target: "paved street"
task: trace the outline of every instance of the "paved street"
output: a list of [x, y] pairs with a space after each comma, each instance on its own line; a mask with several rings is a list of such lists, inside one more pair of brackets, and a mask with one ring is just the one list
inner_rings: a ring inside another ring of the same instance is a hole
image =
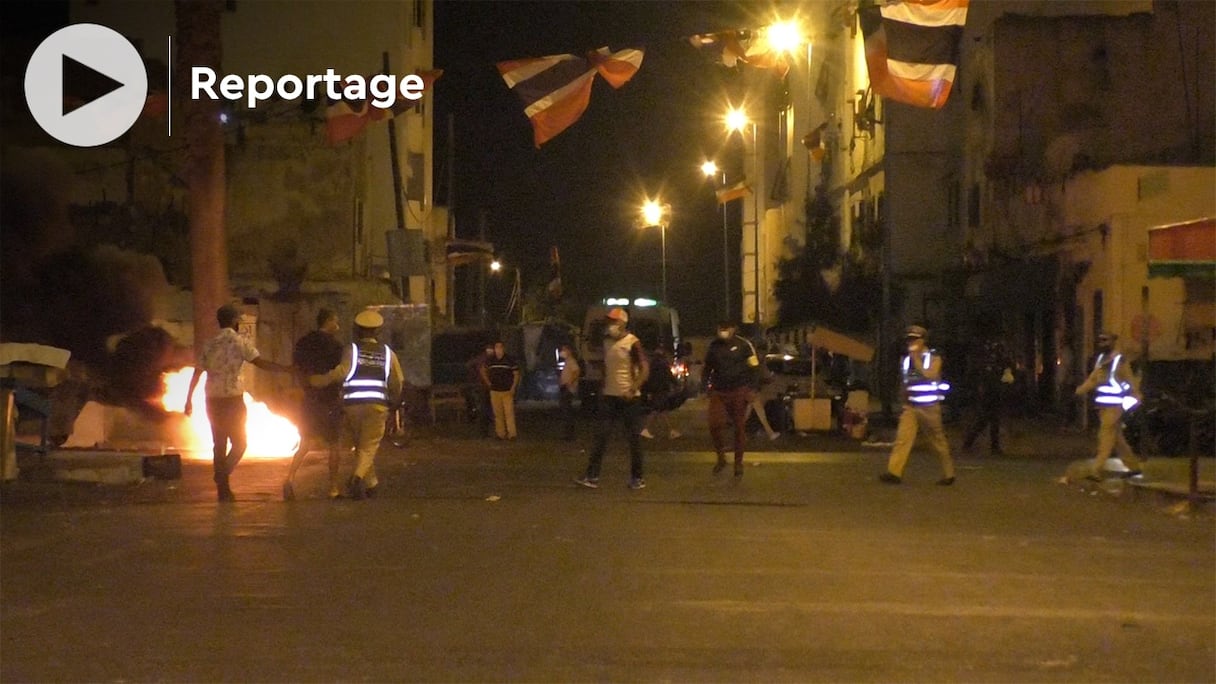
[[380, 462], [383, 493], [367, 502], [324, 501], [324, 468], [318, 455], [305, 465], [293, 504], [278, 500], [285, 461], [247, 461], [233, 477], [237, 503], [217, 506], [205, 462], [187, 460], [183, 480], [123, 487], [19, 482], [5, 487], [0, 535], [0, 678], [4, 681], [968, 681], [1216, 681], [1216, 539], [1211, 515], [1171, 516], [1152, 505], [1055, 482], [1069, 464], [1067, 453], [1032, 453], [1012, 443], [1013, 458], [962, 458], [955, 487], [936, 487], [937, 465], [928, 454], [915, 453], [901, 487], [877, 483], [887, 452], [839, 439], [788, 435], [760, 446], [742, 480], [711, 476], [712, 453], [695, 403], [676, 416], [685, 438], [647, 441], [647, 490], [629, 491], [623, 440], [613, 442], [599, 491], [571, 484], [586, 462], [582, 442], [559, 442], [550, 412], [525, 410], [516, 444], [474, 439], [469, 426], [419, 430], [404, 449], [386, 447]]

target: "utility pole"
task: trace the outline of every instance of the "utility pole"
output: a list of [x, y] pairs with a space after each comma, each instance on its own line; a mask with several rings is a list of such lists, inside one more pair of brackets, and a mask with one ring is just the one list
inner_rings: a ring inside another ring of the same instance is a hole
[[[183, 113], [187, 155], [186, 171], [191, 258], [192, 312], [195, 356], [201, 358], [202, 344], [217, 332], [216, 310], [231, 299], [228, 279], [228, 258], [224, 220], [226, 191], [224, 135], [221, 124], [219, 104], [217, 100], [181, 98], [180, 105]], [[179, 50], [177, 64], [179, 82], [189, 82], [189, 66], [205, 66], [219, 70], [221, 63], [221, 21], [224, 4], [218, 0], [178, 1], [174, 3]]]
[[[388, 120], [388, 132], [390, 151], [390, 162], [392, 177], [396, 224], [396, 228], [404, 237], [404, 231], [407, 229], [403, 201], [404, 190], [399, 157], [396, 129], [395, 116], [390, 116]], [[399, 285], [402, 301], [410, 301], [409, 276], [403, 273], [400, 277]], [[389, 53], [385, 50], [382, 54], [382, 61], [383, 73], [387, 74], [391, 73], [390, 66]]]

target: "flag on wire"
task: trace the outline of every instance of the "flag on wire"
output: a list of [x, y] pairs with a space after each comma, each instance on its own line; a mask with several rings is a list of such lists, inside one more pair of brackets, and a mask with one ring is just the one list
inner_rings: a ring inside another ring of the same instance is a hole
[[550, 297], [556, 300], [560, 300], [562, 296], [562, 283], [559, 250], [557, 246], [551, 246], [550, 251], [551, 279], [546, 286], [546, 290]]
[[969, 0], [899, 0], [880, 5], [870, 5], [859, 8], [858, 14], [865, 41], [867, 67], [873, 91], [885, 98], [915, 106], [938, 109], [945, 105], [951, 90], [959, 60], [961, 38], [966, 19]]
[[740, 181], [732, 185], [723, 187], [716, 190], [716, 196], [719, 204], [724, 204], [733, 200], [745, 198], [751, 193], [751, 187], [744, 181]]
[[[326, 131], [328, 144], [332, 146], [356, 137], [372, 122], [389, 119], [417, 106], [418, 101], [405, 99], [396, 92], [397, 98], [386, 108], [380, 108], [372, 105], [369, 99], [357, 100], [344, 99], [329, 102], [326, 111]], [[435, 82], [443, 75], [443, 70], [427, 70], [415, 72], [423, 80], [424, 92], [430, 92]]]
[[644, 52], [639, 49], [625, 49], [610, 53], [606, 46], [582, 56], [566, 54], [498, 62], [497, 67], [507, 85], [521, 100], [534, 131], [534, 143], [537, 148], [563, 131], [579, 119], [588, 106], [594, 76], [598, 73], [614, 88], [619, 88], [631, 79], [640, 67]]
[[753, 30], [745, 29], [693, 35], [689, 39], [690, 44], [713, 56], [713, 60], [733, 69], [739, 62], [758, 68], [773, 69], [783, 76], [787, 74], [790, 68], [789, 55], [784, 51], [775, 48], [767, 37], [768, 32], [764, 29]]
[[805, 136], [802, 140], [803, 145], [807, 148], [812, 158], [817, 162], [822, 160], [825, 155], [826, 149], [824, 143], [825, 133], [828, 123], [825, 121], [818, 126]]

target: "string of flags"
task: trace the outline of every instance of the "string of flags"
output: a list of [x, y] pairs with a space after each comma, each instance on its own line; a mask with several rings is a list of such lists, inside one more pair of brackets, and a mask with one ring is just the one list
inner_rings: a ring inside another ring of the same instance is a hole
[[[939, 109], [946, 103], [955, 79], [969, 0], [862, 0], [856, 11], [865, 40], [867, 68], [873, 92], [885, 98], [919, 107]], [[564, 54], [506, 60], [495, 65], [508, 88], [518, 96], [532, 127], [534, 144], [538, 148], [576, 123], [588, 107], [596, 74], [618, 90], [640, 70], [645, 53], [643, 48], [625, 48], [614, 52], [603, 46], [584, 55]], [[685, 40], [715, 62], [732, 69], [740, 65], [771, 70], [783, 77], [789, 73], [791, 56], [777, 44], [768, 29], [743, 29], [692, 35]], [[352, 139], [373, 122], [386, 120], [417, 105], [400, 99], [384, 110], [363, 101], [339, 100], [327, 105], [327, 140], [331, 146]], [[443, 70], [419, 72], [429, 92]], [[810, 150], [818, 146], [822, 126], [803, 139]]]

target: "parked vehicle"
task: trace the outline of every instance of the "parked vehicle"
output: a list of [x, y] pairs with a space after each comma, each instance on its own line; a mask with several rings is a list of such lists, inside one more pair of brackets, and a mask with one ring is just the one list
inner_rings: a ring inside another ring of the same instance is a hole
[[598, 397], [603, 381], [603, 344], [605, 333], [605, 321], [608, 311], [616, 307], [624, 308], [629, 314], [630, 328], [641, 340], [643, 348], [650, 350], [662, 347], [676, 362], [672, 364], [673, 375], [678, 379], [681, 392], [685, 391], [688, 373], [683, 357], [686, 350], [681, 344], [679, 316], [676, 310], [647, 299], [630, 300], [609, 298], [602, 303], [588, 307], [578, 341], [578, 351], [584, 372], [579, 387], [580, 399], [588, 406]]

